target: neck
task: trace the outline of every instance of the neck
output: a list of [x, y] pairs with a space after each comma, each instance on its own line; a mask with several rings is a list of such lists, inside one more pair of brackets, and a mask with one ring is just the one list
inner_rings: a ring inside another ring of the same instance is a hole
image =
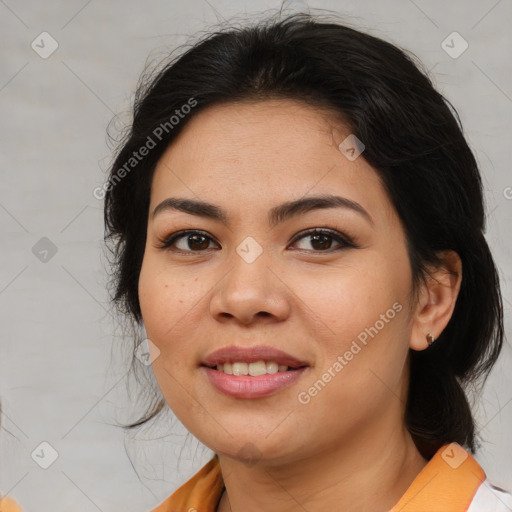
[[342, 510], [346, 512], [386, 512], [395, 505], [427, 462], [420, 454], [406, 429], [400, 425], [394, 425], [392, 429], [379, 430], [380, 436], [373, 432], [360, 431], [355, 439], [338, 447], [329, 446], [324, 450], [291, 462], [277, 464], [266, 460], [251, 467], [237, 460], [218, 454], [226, 489], [219, 504], [218, 512], [296, 512], [328, 510]]

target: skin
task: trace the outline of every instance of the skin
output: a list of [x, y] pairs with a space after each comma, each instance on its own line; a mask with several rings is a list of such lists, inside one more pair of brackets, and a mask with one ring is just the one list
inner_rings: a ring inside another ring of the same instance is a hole
[[[337, 147], [351, 132], [326, 111], [293, 100], [277, 99], [212, 106], [194, 116], [160, 159], [152, 182], [150, 212], [169, 196], [209, 201], [227, 211], [228, 224], [170, 209], [148, 219], [146, 247], [139, 281], [139, 297], [147, 336], [161, 352], [152, 364], [156, 380], [171, 409], [193, 435], [218, 454], [226, 487], [218, 511], [259, 512], [342, 510], [346, 512], [386, 511], [395, 505], [427, 461], [421, 456], [402, 421], [408, 384], [408, 351], [427, 349], [427, 333], [438, 337], [450, 319], [460, 286], [461, 268], [457, 253], [443, 252], [444, 262], [423, 285], [416, 301], [412, 301], [412, 281], [404, 230], [375, 170], [361, 157], [351, 162]], [[256, 399], [233, 398], [216, 391], [198, 366], [211, 351], [233, 344], [248, 346], [261, 344], [274, 346], [310, 363], [308, 369], [295, 384], [268, 397]], [[355, 211], [340, 208], [318, 209], [289, 219], [273, 228], [268, 225], [267, 210], [286, 201], [319, 194], [337, 194], [357, 202], [371, 215], [373, 225]], [[331, 381], [306, 404], [298, 402], [298, 393], [307, 391], [367, 327], [371, 326], [397, 302], [403, 307]], [[355, 239], [358, 248], [344, 247], [330, 237], [317, 245], [309, 235], [291, 243], [294, 236], [310, 228], [330, 228]], [[191, 246], [185, 236], [168, 249], [157, 248], [161, 239], [183, 229], [200, 229], [212, 238]], [[248, 264], [235, 250], [248, 235], [258, 242], [264, 252], [253, 262]], [[248, 449], [255, 460], [250, 463], [245, 459]]]

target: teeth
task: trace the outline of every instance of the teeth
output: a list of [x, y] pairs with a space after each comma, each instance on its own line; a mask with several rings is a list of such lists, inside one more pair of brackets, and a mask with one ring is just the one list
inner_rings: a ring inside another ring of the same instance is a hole
[[227, 374], [240, 376], [241, 375], [259, 376], [266, 374], [273, 374], [278, 372], [283, 372], [288, 370], [288, 365], [280, 365], [276, 362], [272, 361], [266, 361], [260, 360], [260, 361], [248, 363], [242, 362], [238, 362], [219, 364], [216, 367], [217, 370]]
[[274, 362], [266, 362], [266, 373], [273, 374], [278, 372], [278, 364]]
[[237, 362], [232, 364], [232, 368], [233, 374], [238, 376], [243, 375], [248, 375], [249, 371], [248, 370], [248, 364], [243, 362]]
[[252, 376], [256, 376], [263, 375], [267, 373], [266, 368], [266, 363], [263, 361], [258, 361], [256, 362], [251, 362], [248, 367], [249, 373]]

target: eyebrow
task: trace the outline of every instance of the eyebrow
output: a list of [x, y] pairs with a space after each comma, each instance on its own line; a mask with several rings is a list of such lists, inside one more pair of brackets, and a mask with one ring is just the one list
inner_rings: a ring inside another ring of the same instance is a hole
[[[314, 210], [330, 208], [340, 208], [349, 209], [359, 214], [367, 220], [374, 227], [374, 221], [370, 215], [359, 203], [344, 197], [333, 195], [322, 195], [318, 196], [311, 196], [287, 202], [272, 208], [268, 214], [268, 218], [269, 224], [272, 228], [285, 221], [291, 218]], [[219, 221], [227, 226], [229, 222], [227, 213], [218, 206], [207, 202], [196, 200], [183, 198], [169, 197], [156, 206], [151, 216], [153, 218], [158, 214], [169, 210], [179, 211], [193, 215], [204, 217]]]

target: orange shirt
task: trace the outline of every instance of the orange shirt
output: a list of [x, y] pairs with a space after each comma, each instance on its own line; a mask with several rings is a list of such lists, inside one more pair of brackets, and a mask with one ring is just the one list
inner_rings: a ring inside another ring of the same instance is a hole
[[[456, 442], [441, 447], [414, 480], [405, 493], [390, 512], [503, 512], [512, 510], [512, 496], [489, 483], [483, 470], [473, 457]], [[224, 487], [218, 458], [215, 454], [212, 459], [198, 471], [195, 475], [179, 488], [167, 499], [151, 512], [215, 512]]]
[[17, 503], [17, 502], [12, 499], [8, 497], [2, 497], [4, 498], [0, 498], [0, 512], [22, 512], [22, 510]]
[[[455, 442], [441, 447], [417, 476], [395, 506], [388, 512], [510, 512], [512, 508], [512, 495], [492, 485], [487, 479], [483, 470], [473, 457]], [[224, 488], [222, 476], [218, 459], [216, 455], [195, 474], [195, 475], [179, 488], [167, 499], [151, 512], [215, 512]], [[0, 500], [0, 512], [23, 512], [14, 500], [6, 497]]]

